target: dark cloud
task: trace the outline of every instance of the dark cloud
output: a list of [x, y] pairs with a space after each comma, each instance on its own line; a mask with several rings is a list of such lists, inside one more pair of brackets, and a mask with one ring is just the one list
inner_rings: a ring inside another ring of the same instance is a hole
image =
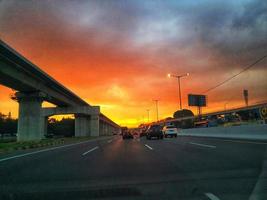
[[[219, 4], [212, 3], [207, 6], [199, 5], [195, 13], [188, 15], [189, 19], [189, 25], [194, 33], [193, 35], [195, 39], [198, 39], [202, 42], [203, 46], [210, 50], [211, 53], [215, 55], [216, 59], [219, 59], [225, 67], [236, 60], [241, 61], [237, 67], [239, 67], [264, 55], [267, 51], [267, 1], [252, 1], [247, 3], [239, 4], [232, 3], [231, 1], [226, 2]], [[231, 64], [231, 68], [235, 67]]]
[[[188, 72], [192, 74], [184, 86], [186, 91], [202, 92], [208, 87], [216, 84], [257, 59], [267, 53], [267, 1], [234, 1], [230, 0], [222, 1], [207, 0], [203, 1], [137, 1], [125, 0], [113, 1], [107, 0], [103, 1], [63, 0], [59, 1], [51, 0], [38, 1], [22, 0], [18, 1], [12, 0], [2, 0], [0, 4], [0, 37], [5, 39], [43, 67], [58, 78], [71, 76], [80, 78], [74, 82], [70, 79], [61, 80], [72, 87], [85, 86], [95, 87], [104, 91], [112, 82], [123, 86], [128, 90], [140, 96], [147, 91], [152, 91], [145, 95], [145, 99], [152, 94], [156, 96], [158, 92], [154, 87], [159, 87], [166, 81], [164, 75], [168, 72], [179, 73]], [[259, 94], [263, 94], [264, 86], [267, 87], [266, 79], [258, 79], [256, 74], [252, 74], [252, 80], [247, 84], [244, 77], [238, 79], [237, 89], [251, 85], [262, 87]], [[251, 70], [267, 75], [266, 61]], [[81, 70], [71, 71], [77, 66]], [[99, 78], [105, 74], [105, 78]], [[163, 91], [162, 95], [167, 95]]]

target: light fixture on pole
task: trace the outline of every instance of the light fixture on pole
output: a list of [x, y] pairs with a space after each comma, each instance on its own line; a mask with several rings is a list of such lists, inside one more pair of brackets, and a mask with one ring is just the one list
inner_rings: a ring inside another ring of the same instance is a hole
[[180, 110], [182, 110], [182, 106], [181, 91], [181, 87], [180, 78], [184, 77], [189, 76], [189, 73], [185, 73], [187, 74], [178, 75], [170, 74], [167, 75], [169, 79], [170, 78], [172, 77], [177, 78], [178, 82], [178, 90], [179, 96]]

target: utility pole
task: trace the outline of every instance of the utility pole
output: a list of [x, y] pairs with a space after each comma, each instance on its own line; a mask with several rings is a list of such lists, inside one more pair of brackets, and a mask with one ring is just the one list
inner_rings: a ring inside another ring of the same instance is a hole
[[243, 93], [245, 104], [247, 107], [248, 105], [248, 91], [249, 90], [245, 89], [244, 88]]
[[181, 111], [182, 109], [182, 104], [181, 91], [181, 87], [180, 80], [181, 76], [177, 76], [178, 81], [179, 95], [180, 109]]
[[158, 110], [158, 101], [160, 100], [157, 99], [152, 100], [155, 101], [156, 107], [156, 111], [157, 123], [159, 121]]
[[172, 77], [177, 78], [178, 82], [178, 90], [179, 98], [180, 110], [182, 110], [182, 105], [181, 90], [181, 86], [180, 79], [183, 77], [189, 76], [189, 73], [185, 73], [187, 74], [178, 75], [170, 74], [166, 75], [170, 78]]

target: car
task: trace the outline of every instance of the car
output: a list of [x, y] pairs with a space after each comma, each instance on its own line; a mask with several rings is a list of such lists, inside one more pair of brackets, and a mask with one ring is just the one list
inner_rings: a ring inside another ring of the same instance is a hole
[[153, 125], [149, 126], [149, 127], [146, 132], [146, 138], [149, 140], [155, 137], [159, 139], [163, 139], [162, 127], [159, 125]]
[[177, 137], [178, 134], [178, 130], [175, 126], [171, 125], [168, 125], [164, 126], [162, 131], [165, 138], [169, 137], [167, 136], [173, 137]]
[[123, 133], [122, 138], [125, 139], [133, 139], [134, 138], [132, 134], [131, 133], [127, 131], [128, 132]]
[[141, 137], [146, 136], [148, 128], [149, 127], [145, 127], [141, 129], [139, 137], [140, 136]]

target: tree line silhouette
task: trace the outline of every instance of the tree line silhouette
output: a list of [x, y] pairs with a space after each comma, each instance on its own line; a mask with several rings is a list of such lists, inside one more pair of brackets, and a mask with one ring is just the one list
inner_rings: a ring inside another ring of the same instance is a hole
[[[75, 126], [75, 122], [73, 118], [67, 117], [69, 118], [63, 118], [59, 120], [54, 118], [50, 118], [48, 119], [47, 132], [47, 136], [52, 137], [56, 136], [60, 136], [69, 137], [74, 136]], [[17, 132], [18, 123], [18, 119], [16, 119], [12, 118], [10, 113], [7, 115], [0, 113], [0, 135], [2, 136], [6, 135], [11, 136], [15, 136]]]

